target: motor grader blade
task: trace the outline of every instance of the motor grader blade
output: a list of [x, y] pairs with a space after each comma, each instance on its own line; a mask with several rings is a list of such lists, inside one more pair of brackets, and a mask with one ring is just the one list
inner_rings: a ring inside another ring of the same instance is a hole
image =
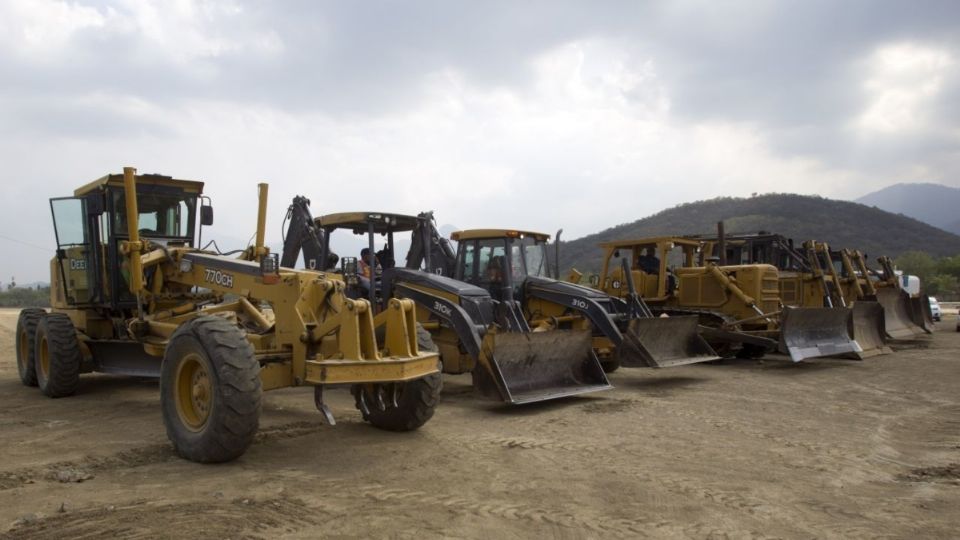
[[858, 353], [850, 353], [857, 358], [862, 359], [874, 356], [891, 353], [892, 351], [885, 343], [884, 316], [884, 309], [878, 302], [861, 300], [854, 303], [852, 309], [852, 321], [853, 337], [863, 350]]
[[851, 336], [852, 316], [852, 308], [821, 308], [785, 307], [781, 314], [779, 351], [789, 354], [794, 363], [810, 358], [862, 353], [863, 349]]
[[876, 294], [877, 300], [882, 306], [884, 311], [884, 325], [887, 336], [892, 339], [913, 339], [916, 335], [924, 333], [924, 329], [913, 322], [912, 309], [909, 295], [901, 290], [889, 287], [877, 288]]
[[543, 332], [510, 332], [502, 333], [490, 332], [484, 338], [482, 357], [473, 371], [475, 386], [486, 396], [499, 398], [510, 404], [525, 404], [609, 389], [612, 388], [592, 348], [592, 339], [590, 330], [554, 330]]
[[926, 295], [922, 294], [918, 296], [910, 298], [912, 321], [925, 332], [932, 334], [934, 330], [934, 323], [929, 297]]
[[662, 368], [715, 360], [720, 358], [699, 333], [698, 328], [699, 317], [692, 315], [688, 316], [636, 318], [630, 321], [627, 331], [617, 353], [621, 367], [641, 367]]

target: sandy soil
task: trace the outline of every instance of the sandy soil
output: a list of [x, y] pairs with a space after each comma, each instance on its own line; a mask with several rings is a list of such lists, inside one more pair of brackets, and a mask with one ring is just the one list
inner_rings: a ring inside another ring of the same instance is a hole
[[259, 440], [238, 462], [208, 467], [175, 458], [164, 436], [155, 381], [85, 375], [79, 395], [52, 401], [18, 383], [13, 346], [16, 311], [0, 311], [0, 536], [12, 538], [113, 537], [371, 537], [568, 538], [599, 537], [742, 538], [956, 538], [960, 526], [960, 334], [953, 331], [956, 315], [948, 315], [935, 336], [897, 345], [898, 353], [862, 361], [820, 360], [794, 365], [781, 358], [659, 370], [621, 370], [610, 377], [616, 390], [521, 408], [509, 408], [475, 398], [466, 377], [446, 377], [444, 397], [435, 418], [417, 433], [384, 433], [363, 423], [345, 390], [329, 393], [338, 426], [322, 425], [308, 389], [291, 389], [268, 393]]

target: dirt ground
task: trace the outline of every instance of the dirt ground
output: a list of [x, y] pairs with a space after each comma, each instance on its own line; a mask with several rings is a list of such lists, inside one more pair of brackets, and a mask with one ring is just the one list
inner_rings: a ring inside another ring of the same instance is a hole
[[198, 465], [175, 457], [165, 437], [155, 381], [87, 375], [77, 396], [53, 401], [18, 383], [13, 345], [17, 311], [2, 310], [0, 324], [0, 538], [170, 537], [263, 538], [365, 537], [570, 538], [629, 537], [714, 538], [957, 538], [960, 523], [960, 334], [954, 331], [956, 314], [947, 315], [935, 336], [896, 345], [896, 354], [857, 361], [821, 359], [794, 365], [783, 357], [656, 370], [623, 370], [611, 375], [612, 391], [514, 409], [474, 397], [467, 376], [445, 377], [443, 400], [434, 418], [419, 431], [405, 434], [386, 433], [364, 424], [345, 390], [328, 393], [338, 426], [323, 426], [308, 388], [266, 393], [260, 437], [241, 459], [225, 465]]

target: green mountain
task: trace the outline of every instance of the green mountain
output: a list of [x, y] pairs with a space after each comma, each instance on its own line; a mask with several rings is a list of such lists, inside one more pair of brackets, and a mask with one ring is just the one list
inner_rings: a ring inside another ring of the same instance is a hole
[[747, 198], [724, 197], [680, 205], [630, 223], [622, 224], [588, 236], [562, 243], [560, 268], [562, 276], [573, 266], [583, 272], [598, 272], [602, 253], [596, 244], [603, 241], [658, 236], [715, 233], [717, 222], [723, 220], [727, 233], [746, 233], [764, 231], [782, 234], [799, 242], [812, 239], [828, 242], [832, 247], [860, 248], [872, 259], [880, 255], [895, 257], [906, 251], [917, 250], [936, 256], [951, 256], [960, 254], [960, 237], [912, 218], [856, 203], [795, 194], [768, 194]]

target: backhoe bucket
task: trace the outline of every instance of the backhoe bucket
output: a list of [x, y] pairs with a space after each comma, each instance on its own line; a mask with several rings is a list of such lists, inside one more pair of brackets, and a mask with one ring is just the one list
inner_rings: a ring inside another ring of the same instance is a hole
[[884, 307], [884, 325], [887, 336], [892, 339], [911, 339], [924, 332], [923, 328], [913, 322], [912, 309], [909, 295], [903, 291], [892, 287], [883, 287], [876, 290], [877, 301]]
[[910, 298], [912, 321], [927, 333], [933, 333], [934, 329], [934, 323], [928, 295], [921, 295], [919, 296]]
[[793, 361], [797, 362], [810, 358], [862, 353], [863, 349], [851, 336], [852, 308], [819, 308], [785, 307], [782, 312], [780, 322], [780, 351], [789, 354]]
[[720, 358], [698, 332], [699, 317], [692, 315], [688, 316], [639, 318], [631, 320], [623, 341], [617, 352], [621, 367], [641, 367], [662, 368], [715, 360]]
[[537, 402], [612, 388], [592, 348], [592, 339], [590, 330], [555, 330], [551, 331], [522, 333], [518, 332], [496, 333], [491, 331], [484, 338], [482, 358], [474, 370], [474, 385], [485, 395], [499, 398], [511, 404], [520, 404]]
[[854, 340], [863, 348], [861, 353], [851, 353], [857, 358], [862, 359], [883, 354], [888, 354], [892, 352], [890, 348], [885, 345], [884, 314], [883, 308], [878, 302], [861, 300], [854, 303], [852, 309], [852, 326]]

